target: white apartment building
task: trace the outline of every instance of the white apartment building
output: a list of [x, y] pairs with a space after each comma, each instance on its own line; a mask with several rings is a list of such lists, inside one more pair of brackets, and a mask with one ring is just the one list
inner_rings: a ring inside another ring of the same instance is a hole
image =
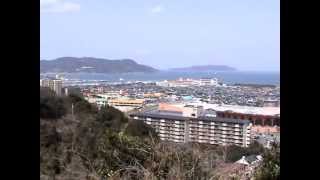
[[62, 94], [62, 80], [56, 79], [40, 79], [40, 86], [43, 87], [48, 87], [52, 90], [59, 96]]
[[251, 140], [251, 130], [252, 124], [247, 120], [242, 120], [226, 118], [208, 117], [200, 115], [192, 110], [188, 107], [187, 112], [171, 112], [163, 110], [153, 110], [146, 112], [142, 112], [131, 114], [130, 117], [137, 120], [141, 120], [153, 127], [159, 135], [161, 140], [176, 142], [181, 143], [192, 142], [212, 144], [219, 145], [236, 145], [244, 147], [249, 147]]
[[215, 78], [201, 78], [199, 84], [201, 86], [217, 86], [218, 84], [218, 80]]

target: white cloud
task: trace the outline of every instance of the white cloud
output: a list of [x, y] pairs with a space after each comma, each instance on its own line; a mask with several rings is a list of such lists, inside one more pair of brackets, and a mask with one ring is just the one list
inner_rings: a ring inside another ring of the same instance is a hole
[[162, 5], [157, 5], [152, 8], [151, 9], [151, 13], [154, 13], [155, 14], [163, 12], [165, 9]]
[[40, 0], [40, 12], [43, 13], [55, 13], [72, 12], [79, 11], [80, 9], [80, 4], [75, 3], [71, 2], [68, 2], [64, 0]]

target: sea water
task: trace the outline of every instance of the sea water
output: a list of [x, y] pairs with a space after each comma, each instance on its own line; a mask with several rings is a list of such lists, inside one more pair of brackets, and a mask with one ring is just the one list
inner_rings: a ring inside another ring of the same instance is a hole
[[161, 71], [154, 73], [136, 73], [114, 74], [88, 73], [65, 73], [64, 77], [69, 79], [90, 80], [103, 80], [111, 82], [119, 82], [120, 80], [125, 82], [132, 81], [149, 81], [151, 82], [167, 80], [174, 80], [180, 78], [190, 78], [194, 79], [207, 78], [217, 78], [221, 81], [228, 84], [238, 83], [259, 84], [263, 84], [280, 85], [280, 72], [267, 72], [245, 71], [219, 72], [179, 72]]

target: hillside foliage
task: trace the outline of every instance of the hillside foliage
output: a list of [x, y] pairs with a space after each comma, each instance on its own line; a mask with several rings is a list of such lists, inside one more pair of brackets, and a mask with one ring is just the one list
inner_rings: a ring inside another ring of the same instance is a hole
[[[66, 97], [57, 97], [49, 89], [41, 89], [40, 98], [40, 179], [47, 180], [70, 180], [131, 179], [135, 180], [142, 179], [146, 180], [153, 179], [186, 179], [190, 180], [199, 179], [219, 179], [215, 170], [222, 164], [235, 162], [244, 155], [265, 153], [266, 150], [258, 144], [254, 143], [248, 148], [244, 148], [236, 146], [231, 146], [225, 147], [200, 144], [179, 144], [160, 141], [156, 132], [148, 125], [140, 121], [128, 119], [124, 114], [114, 107], [106, 106], [99, 109], [89, 103], [81, 97], [73, 94]], [[264, 177], [270, 165], [265, 164], [257, 176]], [[274, 156], [271, 154], [269, 158], [273, 160]], [[74, 114], [72, 114], [72, 104], [74, 108]]]

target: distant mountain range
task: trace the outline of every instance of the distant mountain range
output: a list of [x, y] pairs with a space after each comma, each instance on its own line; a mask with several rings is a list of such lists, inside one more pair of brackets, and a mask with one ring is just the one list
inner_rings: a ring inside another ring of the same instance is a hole
[[52, 60], [40, 60], [40, 72], [43, 73], [56, 72], [54, 73], [60, 72], [73, 73], [77, 72], [100, 73], [119, 73], [142, 72], [149, 73], [153, 72], [157, 72], [158, 70], [149, 66], [144, 65], [136, 63], [134, 60], [130, 59], [111, 60], [99, 58], [87, 57], [80, 58], [72, 57], [63, 57]]
[[[78, 72], [93, 73], [108, 73], [112, 74], [119, 73], [130, 73], [139, 72], [148, 73], [157, 72], [160, 71], [152, 67], [140, 64], [131, 59], [126, 59], [112, 60], [99, 58], [89, 57], [84, 57], [80, 58], [74, 57], [62, 57], [57, 59], [49, 60], [40, 60], [40, 73], [74, 73]], [[169, 71], [182, 72], [198, 72], [221, 71], [235, 71], [235, 68], [223, 65], [204, 65], [200, 66], [195, 66], [179, 68], [175, 68], [169, 69]]]
[[195, 66], [180, 68], [173, 68], [168, 70], [172, 71], [187, 72], [200, 72], [217, 71], [235, 71], [236, 69], [232, 67], [224, 65], [203, 65], [201, 66]]

